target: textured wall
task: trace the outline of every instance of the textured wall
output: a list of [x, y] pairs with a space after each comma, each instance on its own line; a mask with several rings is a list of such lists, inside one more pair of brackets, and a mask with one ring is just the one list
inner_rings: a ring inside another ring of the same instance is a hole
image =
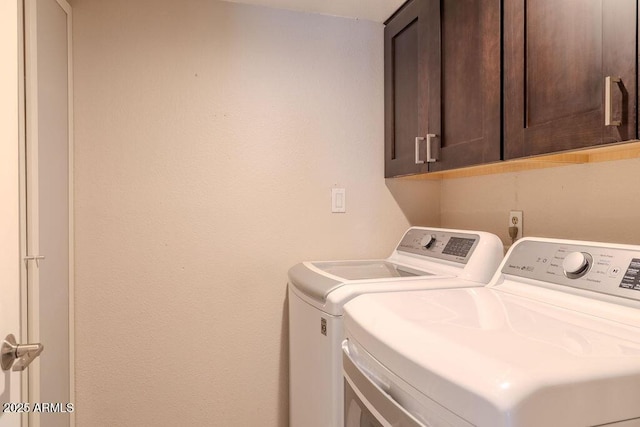
[[442, 181], [441, 213], [443, 226], [484, 229], [501, 237], [506, 244], [509, 240], [507, 228], [509, 209], [523, 210], [524, 236], [537, 236], [611, 242], [640, 244], [640, 223], [637, 218], [640, 207], [640, 188], [637, 184], [640, 167], [640, 159], [632, 159], [599, 163], [566, 166], [515, 173], [446, 180]]
[[[79, 426], [286, 426], [288, 408], [286, 270], [300, 260], [375, 257], [387, 255], [409, 223], [439, 224], [439, 182], [385, 182], [383, 178], [383, 125], [382, 24], [205, 0], [73, 0], [74, 13], [76, 262], [77, 418]], [[335, 185], [347, 188], [347, 214], [330, 214], [330, 188]]]

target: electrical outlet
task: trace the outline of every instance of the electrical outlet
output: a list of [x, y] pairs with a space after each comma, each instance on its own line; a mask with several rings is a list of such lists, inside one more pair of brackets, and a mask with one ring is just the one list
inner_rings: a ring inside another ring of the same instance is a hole
[[516, 240], [522, 238], [523, 234], [523, 211], [510, 211], [508, 227], [517, 227], [518, 229]]

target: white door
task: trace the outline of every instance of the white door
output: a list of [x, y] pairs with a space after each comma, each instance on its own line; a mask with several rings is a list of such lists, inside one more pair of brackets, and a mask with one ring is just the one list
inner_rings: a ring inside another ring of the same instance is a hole
[[[20, 18], [21, 14], [18, 1], [0, 1], [0, 342], [8, 334], [14, 334], [20, 342], [24, 335], [20, 328], [20, 197], [19, 162], [20, 154], [19, 75], [21, 54], [19, 50]], [[7, 406], [9, 402], [18, 403], [23, 402], [21, 394], [21, 373], [1, 370], [0, 391], [0, 401], [3, 406], [0, 410], [0, 427], [19, 427], [21, 419], [18, 412], [4, 412], [19, 408]]]
[[71, 209], [72, 195], [70, 172], [71, 162], [71, 7], [63, 0], [25, 0], [26, 88], [26, 244], [28, 256], [33, 258], [28, 264], [28, 341], [43, 343], [45, 350], [29, 369], [29, 401], [53, 404], [49, 411], [32, 412], [29, 417], [29, 427], [69, 427], [72, 423], [73, 390], [71, 386], [73, 371], [71, 300], [73, 282]]

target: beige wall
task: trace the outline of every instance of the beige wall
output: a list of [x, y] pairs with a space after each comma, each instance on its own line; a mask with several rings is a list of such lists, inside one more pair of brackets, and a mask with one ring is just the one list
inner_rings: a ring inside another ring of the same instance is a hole
[[[409, 223], [439, 225], [439, 182], [385, 182], [383, 178], [383, 117], [382, 24], [204, 0], [74, 0], [76, 291], [77, 420], [79, 426], [224, 426], [287, 426], [287, 359], [286, 270], [300, 260], [376, 257], [386, 256]], [[347, 188], [347, 214], [330, 214], [330, 187]]]
[[509, 209], [523, 210], [524, 235], [624, 243], [640, 244], [640, 188], [638, 184], [640, 176], [640, 159], [627, 160], [566, 166], [515, 173], [446, 180], [442, 181], [441, 195], [441, 210], [442, 226], [481, 229], [498, 234], [506, 244], [509, 240], [507, 229]]
[[[524, 210], [525, 235], [640, 243], [640, 188], [636, 185], [640, 159], [478, 177], [435, 181], [383, 180], [382, 24], [203, 0], [174, 1], [74, 0], [76, 248], [77, 410], [78, 426], [147, 425], [287, 425], [287, 360], [286, 269], [304, 259], [384, 257], [409, 224], [479, 229], [495, 232], [506, 242], [508, 210]], [[330, 187], [347, 188], [347, 214], [330, 214]]]

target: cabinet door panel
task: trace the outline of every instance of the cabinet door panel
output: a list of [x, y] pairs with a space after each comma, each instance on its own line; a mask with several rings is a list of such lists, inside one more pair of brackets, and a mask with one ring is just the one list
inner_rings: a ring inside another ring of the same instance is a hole
[[614, 85], [612, 93], [612, 118], [623, 121], [620, 126], [606, 126], [604, 133], [604, 143], [637, 139], [637, 48], [635, 40], [637, 29], [637, 0], [605, 0], [603, 11], [603, 37], [606, 43], [603, 55], [603, 76], [614, 76], [622, 78], [620, 85]]
[[500, 13], [500, 0], [441, 0], [441, 21], [440, 58], [433, 58], [430, 63], [440, 62], [441, 76], [439, 105], [430, 108], [429, 125], [429, 133], [439, 134], [441, 149], [438, 162], [430, 164], [430, 170], [434, 171], [500, 160]]
[[470, 108], [473, 103], [468, 100], [482, 100], [482, 85], [477, 84], [482, 80], [481, 62], [483, 57], [481, 24], [477, 18], [479, 14], [479, 2], [472, 0], [443, 1], [443, 15], [447, 18], [442, 27], [442, 67], [443, 71], [442, 88], [442, 118], [443, 122], [442, 131], [447, 146], [451, 146], [468, 141], [472, 141], [482, 137], [482, 109], [476, 108]]
[[[504, 64], [505, 70], [504, 96], [505, 110], [504, 158], [509, 159], [597, 145], [607, 142], [626, 140], [635, 134], [636, 123], [633, 114], [635, 106], [635, 34], [636, 11], [635, 0], [539, 0], [529, 2], [519, 1], [505, 2], [504, 22], [505, 32]], [[622, 127], [604, 127], [604, 84], [607, 74], [622, 78], [621, 90], [614, 88], [614, 118], [622, 119]]]
[[422, 122], [426, 122], [426, 105], [420, 101], [421, 91], [420, 75], [422, 71], [424, 59], [420, 55], [421, 39], [421, 30], [424, 25], [420, 1], [413, 1], [403, 8], [385, 27], [384, 41], [385, 69], [385, 177], [427, 172], [427, 164], [415, 164], [415, 138], [421, 135]]
[[395, 107], [393, 113], [394, 132], [391, 158], [407, 165], [415, 162], [415, 154], [411, 144], [419, 134], [418, 115], [418, 59], [417, 55], [418, 45], [418, 25], [416, 19], [392, 39], [393, 71], [393, 103]]
[[550, 0], [537, 0], [535, 7], [529, 7], [527, 16], [526, 77], [527, 81], [528, 125], [534, 126], [555, 120], [596, 111], [601, 108], [602, 78], [602, 24], [601, 19], [602, 5], [600, 0], [582, 1], [578, 2]]

